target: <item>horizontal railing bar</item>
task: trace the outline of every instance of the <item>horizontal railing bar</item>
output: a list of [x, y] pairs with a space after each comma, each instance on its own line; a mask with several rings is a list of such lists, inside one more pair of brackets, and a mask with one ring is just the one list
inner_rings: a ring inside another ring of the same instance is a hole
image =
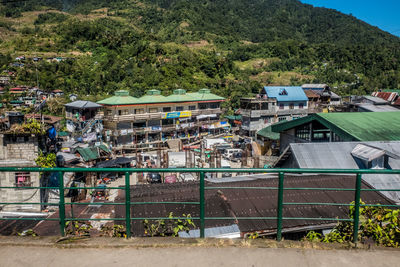
[[131, 220], [186, 220], [190, 219], [191, 220], [200, 220], [200, 217], [189, 217], [191, 218], [183, 217], [151, 217], [132, 217]]
[[185, 204], [194, 205], [198, 205], [201, 203], [199, 202], [132, 202], [129, 204], [133, 205], [137, 205], [150, 204]]
[[321, 203], [315, 202], [317, 203], [299, 203], [293, 202], [289, 202], [287, 203], [283, 203], [283, 205], [318, 205], [335, 206], [354, 206], [354, 204], [350, 204], [334, 203]]
[[347, 221], [352, 222], [353, 220], [354, 219], [337, 218], [326, 218], [306, 217], [283, 217], [283, 220], [310, 220], [325, 221], [329, 221], [327, 220], [334, 221]]
[[[68, 203], [68, 202], [64, 204], [67, 205], [125, 205], [125, 203], [104, 202], [72, 202]], [[197, 205], [200, 203], [198, 202], [132, 202], [129, 204], [134, 205], [153, 204], [190, 204]], [[57, 205], [59, 204], [54, 204]]]
[[65, 221], [104, 221], [102, 220], [106, 221], [121, 220], [125, 220], [125, 218], [65, 218]]
[[290, 169], [286, 168], [282, 169], [277, 168], [275, 169], [251, 168], [243, 168], [239, 169], [233, 168], [175, 168], [171, 169], [167, 168], [166, 169], [160, 168], [140, 168], [142, 169], [134, 168], [49, 168], [27, 167], [0, 167], [0, 172], [8, 172], [22, 171], [33, 172], [122, 172], [134, 173], [145, 172], [182, 172], [186, 173], [193, 172], [217, 172], [240, 173], [277, 173], [281, 172], [288, 173], [329, 173], [352, 174], [400, 174], [400, 169], [396, 170], [380, 169]]
[[302, 188], [298, 187], [300, 188], [283, 188], [283, 190], [315, 190], [319, 191], [317, 190], [324, 191], [355, 191], [355, 189], [345, 188]]
[[240, 187], [234, 186], [226, 187], [218, 186], [216, 187], [205, 187], [205, 189], [250, 189], [267, 190], [276, 190], [279, 188], [277, 187]]
[[87, 206], [92, 205], [125, 205], [125, 203], [121, 203], [105, 202], [92, 202], [94, 203], [88, 202], [66, 202], [65, 205], [89, 205]]
[[64, 189], [100, 189], [98, 190], [107, 189], [118, 189], [125, 190], [125, 188], [123, 187], [111, 187], [105, 186], [107, 187], [64, 187]]

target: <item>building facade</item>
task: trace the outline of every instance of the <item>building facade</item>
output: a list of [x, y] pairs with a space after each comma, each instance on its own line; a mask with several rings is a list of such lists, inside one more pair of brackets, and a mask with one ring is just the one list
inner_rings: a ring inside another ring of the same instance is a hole
[[[38, 172], [0, 172], [0, 186], [9, 187], [16, 187], [12, 189], [0, 189], [0, 202], [10, 202], [14, 203], [18, 202], [26, 204], [14, 205], [0, 205], [0, 211], [40, 211], [40, 205], [30, 204], [40, 202], [40, 189], [27, 189], [22, 187], [35, 187], [40, 186], [40, 177]], [[35, 161], [38, 155], [38, 137], [29, 135], [0, 134], [0, 167], [31, 167], [36, 166]]]
[[255, 136], [256, 132], [274, 123], [286, 120], [291, 120], [308, 115], [310, 112], [308, 104], [308, 98], [301, 87], [292, 87], [271, 86], [267, 87], [264, 87], [261, 93], [255, 98], [241, 98], [240, 109], [242, 120], [241, 130], [242, 134], [250, 136]]
[[183, 89], [178, 89], [168, 96], [163, 96], [159, 90], [149, 90], [146, 95], [139, 98], [131, 97], [128, 91], [117, 91], [114, 96], [97, 102], [103, 106], [104, 112], [104, 125], [106, 140], [113, 143], [118, 146], [129, 144], [134, 145], [163, 143], [168, 140], [175, 139], [180, 139], [188, 142], [200, 136], [220, 132], [229, 127], [229, 124], [220, 120], [220, 115], [222, 112], [220, 105], [226, 99], [211, 93], [209, 89], [201, 89], [195, 93], [188, 93]]

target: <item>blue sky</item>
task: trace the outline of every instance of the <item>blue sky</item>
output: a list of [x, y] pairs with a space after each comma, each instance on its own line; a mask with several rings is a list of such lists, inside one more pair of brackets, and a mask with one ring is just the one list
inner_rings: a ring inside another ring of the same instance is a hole
[[320, 7], [333, 8], [345, 14], [350, 14], [372, 25], [377, 26], [382, 29], [395, 35], [400, 36], [400, 0], [300, 0], [301, 2]]

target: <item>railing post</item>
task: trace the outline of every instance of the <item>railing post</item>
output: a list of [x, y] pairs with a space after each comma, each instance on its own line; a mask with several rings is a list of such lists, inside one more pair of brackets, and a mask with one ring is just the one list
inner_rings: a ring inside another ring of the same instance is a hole
[[130, 174], [129, 172], [125, 172], [125, 212], [126, 212], [125, 216], [126, 228], [126, 232], [127, 238], [130, 238], [131, 236], [131, 211], [130, 192]]
[[279, 176], [278, 193], [277, 213], [277, 241], [281, 241], [282, 237], [282, 233], [283, 209], [283, 192], [284, 178], [284, 174], [283, 172], [279, 172]]
[[64, 187], [64, 183], [63, 172], [59, 172], [58, 174], [59, 186], [59, 214], [60, 230], [61, 236], [65, 236], [65, 206]]
[[200, 190], [199, 194], [200, 198], [200, 238], [204, 238], [205, 236], [205, 198], [204, 194], [205, 186], [205, 174], [202, 170], [200, 173]]
[[359, 226], [360, 206], [360, 201], [361, 185], [362, 177], [361, 173], [357, 173], [356, 180], [355, 200], [355, 208], [353, 222], [354, 222], [353, 237], [353, 241], [356, 245], [358, 241], [358, 230]]

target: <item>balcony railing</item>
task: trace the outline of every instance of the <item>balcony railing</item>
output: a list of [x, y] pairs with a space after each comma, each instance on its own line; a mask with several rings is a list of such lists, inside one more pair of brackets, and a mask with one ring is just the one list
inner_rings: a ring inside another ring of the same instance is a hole
[[[114, 115], [105, 115], [105, 120], [114, 121], [114, 122], [131, 121], [159, 119], [161, 120], [165, 114], [170, 112], [158, 112], [156, 113], [150, 113], [136, 114]], [[220, 108], [216, 109], [205, 109], [191, 110], [191, 116], [206, 115], [217, 114], [221, 114], [222, 112]], [[175, 111], [170, 111], [173, 112]]]
[[[176, 217], [137, 218], [131, 216], [131, 207], [136, 205], [149, 204], [167, 204], [172, 202], [131, 202], [130, 174], [134, 173], [145, 172], [170, 173], [172, 172], [187, 173], [198, 173], [200, 178], [199, 185], [199, 200], [190, 204], [199, 206], [199, 217], [194, 217], [191, 219], [200, 221], [200, 237], [205, 238], [205, 220], [276, 220], [276, 226], [277, 240], [280, 241], [282, 237], [282, 229], [283, 221], [296, 220], [333, 221], [344, 221], [353, 222], [353, 237], [354, 243], [357, 243], [360, 217], [360, 207], [370, 206], [398, 208], [398, 205], [360, 204], [360, 195], [362, 191], [400, 191], [400, 188], [368, 189], [361, 188], [363, 174], [400, 174], [400, 170], [355, 169], [239, 169], [223, 169], [219, 168], [215, 169], [193, 168], [153, 169], [111, 168], [107, 168], [106, 171], [111, 172], [125, 173], [125, 183], [123, 187], [106, 187], [109, 189], [119, 189], [125, 191], [125, 201], [117, 203], [103, 202], [84, 203], [80, 202], [65, 203], [64, 194], [60, 194], [59, 203], [48, 203], [6, 202], [0, 203], [0, 205], [54, 205], [59, 207], [59, 217], [55, 218], [31, 217], [27, 218], [15, 217], [0, 217], [0, 220], [31, 220], [40, 221], [44, 220], [53, 221], [58, 221], [60, 224], [60, 235], [64, 237], [65, 233], [66, 222], [75, 220], [84, 221], [102, 221], [106, 220], [115, 221], [125, 221], [127, 237], [131, 237], [132, 223], [133, 220], [177, 220], [186, 218]], [[205, 190], [224, 189], [239, 189], [244, 187], [209, 186], [205, 186], [205, 174], [209, 172], [214, 173], [277, 173], [279, 177], [278, 187], [245, 187], [245, 189], [256, 190], [277, 190], [278, 193], [276, 201], [277, 205], [276, 216], [272, 217], [205, 217]], [[283, 217], [283, 207], [290, 205], [305, 206], [310, 205], [333, 206], [350, 206], [354, 204], [346, 203], [331, 203], [327, 202], [319, 203], [303, 203], [285, 202], [283, 198], [285, 190], [311, 190], [334, 191], [353, 191], [355, 211], [353, 217], [348, 219], [312, 217], [308, 218], [302, 217]], [[310, 188], [294, 187], [290, 188], [284, 186], [285, 176], [286, 173], [318, 173], [355, 174], [355, 184], [354, 188]], [[65, 205], [87, 205], [123, 205], [125, 208], [125, 218], [80, 218], [66, 217]], [[104, 168], [31, 168], [1, 167], [0, 172], [14, 172], [18, 171], [31, 172], [58, 172], [59, 187], [19, 187], [17, 188], [36, 189], [58, 189], [61, 193], [66, 189], [99, 189], [96, 187], [65, 187], [63, 177], [64, 172], [105, 172]], [[16, 186], [1, 186], [0, 189], [14, 189]], [[175, 204], [187, 204], [190, 202], [173, 202]]]

